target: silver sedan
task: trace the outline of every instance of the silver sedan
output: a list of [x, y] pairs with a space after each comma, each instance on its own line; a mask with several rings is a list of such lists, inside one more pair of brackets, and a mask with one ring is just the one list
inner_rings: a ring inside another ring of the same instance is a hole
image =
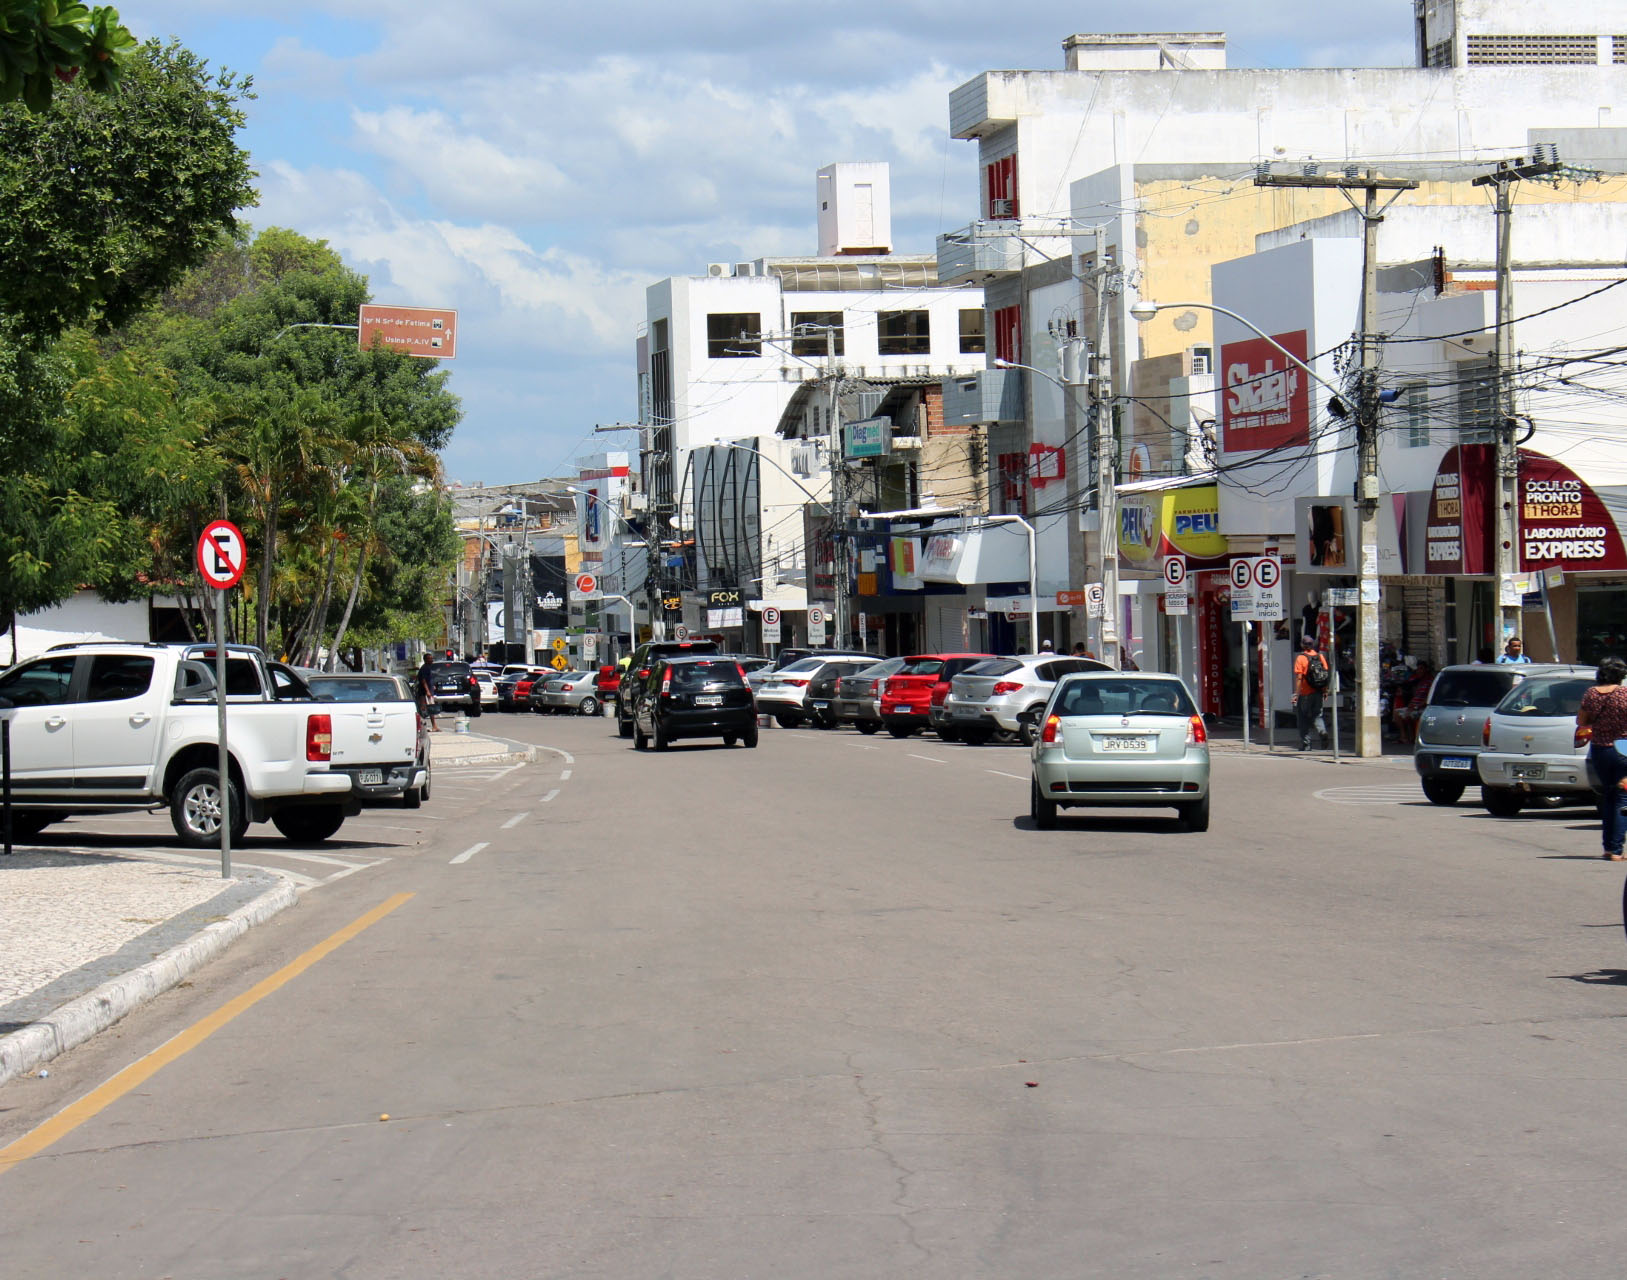
[[544, 713], [596, 715], [600, 708], [596, 671], [569, 671], [539, 678], [533, 686], [531, 700], [533, 708]]
[[1582, 696], [1595, 681], [1590, 674], [1530, 677], [1514, 687], [1491, 712], [1482, 730], [1484, 747], [1474, 759], [1482, 782], [1482, 802], [1493, 816], [1510, 817], [1539, 802], [1593, 804], [1596, 784], [1591, 772], [1585, 743], [1578, 743], [1575, 718]]
[[1145, 672], [1091, 671], [1064, 676], [1053, 691], [1031, 751], [1031, 819], [1039, 829], [1055, 826], [1059, 808], [1079, 806], [1175, 807], [1186, 830], [1206, 831], [1209, 824], [1210, 764], [1206, 728], [1187, 686], [1175, 675]]

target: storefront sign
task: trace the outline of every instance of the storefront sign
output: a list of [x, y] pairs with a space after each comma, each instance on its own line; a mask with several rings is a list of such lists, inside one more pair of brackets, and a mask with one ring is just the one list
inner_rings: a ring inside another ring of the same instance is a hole
[[957, 554], [960, 548], [960, 539], [950, 535], [936, 535], [926, 539], [917, 574], [924, 577], [934, 577], [952, 580], [956, 563]]
[[737, 588], [711, 590], [709, 593], [706, 602], [709, 607], [737, 606], [741, 604], [741, 591]]
[[1220, 529], [1218, 486], [1211, 484], [1120, 495], [1118, 545], [1121, 562], [1132, 568], [1158, 570], [1164, 557], [1180, 554], [1192, 568], [1223, 564], [1227, 554], [1227, 541]]
[[1306, 330], [1275, 335], [1273, 342], [1258, 337], [1223, 345], [1220, 352], [1222, 376], [1220, 428], [1222, 452], [1237, 453], [1309, 444], [1309, 380], [1302, 366], [1284, 354], [1284, 350], [1302, 363], [1308, 354]]
[[891, 447], [892, 421], [886, 417], [875, 417], [846, 423], [843, 427], [843, 435], [845, 443], [845, 456], [850, 459], [877, 458], [887, 454]]
[[[1518, 450], [1518, 499], [1519, 567], [1523, 572], [1556, 568], [1561, 572], [1627, 570], [1627, 553], [1613, 516], [1591, 486], [1559, 461], [1530, 450]], [[1471, 444], [1448, 449], [1438, 468], [1429, 497], [1423, 572], [1450, 575], [1491, 575], [1496, 568], [1492, 545], [1495, 532], [1494, 493], [1496, 450], [1491, 444]]]

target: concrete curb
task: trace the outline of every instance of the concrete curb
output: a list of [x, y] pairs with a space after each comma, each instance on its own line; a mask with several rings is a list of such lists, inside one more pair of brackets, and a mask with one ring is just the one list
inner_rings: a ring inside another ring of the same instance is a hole
[[537, 756], [538, 747], [482, 734], [467, 733], [455, 736], [468, 740], [470, 745], [477, 743], [494, 743], [508, 749], [500, 752], [475, 751], [464, 754], [451, 753], [437, 756], [432, 741], [431, 750], [431, 761], [437, 767], [482, 766], [534, 762]]
[[273, 888], [146, 963], [57, 1008], [51, 1015], [0, 1038], [0, 1085], [28, 1072], [107, 1029], [135, 1009], [164, 993], [214, 958], [255, 925], [261, 924], [298, 901], [292, 881], [280, 880]]

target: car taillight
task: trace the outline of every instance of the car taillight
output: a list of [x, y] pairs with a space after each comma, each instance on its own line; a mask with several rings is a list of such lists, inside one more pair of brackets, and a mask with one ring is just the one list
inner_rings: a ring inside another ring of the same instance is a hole
[[638, 670], [635, 678], [642, 680], [646, 678], [649, 674], [649, 667], [643, 667]]
[[1060, 716], [1053, 714], [1048, 716], [1043, 726], [1039, 741], [1044, 744], [1054, 745], [1057, 740], [1061, 724]]
[[1483, 724], [1482, 735], [1482, 742], [1483, 746], [1489, 746], [1490, 740], [1491, 719], [1489, 716]]
[[746, 673], [744, 670], [743, 666], [737, 663], [735, 664], [737, 673], [738, 673], [742, 681], [745, 682], [746, 678]]
[[1189, 724], [1186, 741], [1186, 745], [1190, 746], [1206, 744], [1207, 738], [1206, 727], [1201, 715], [1194, 715], [1189, 718]]
[[670, 667], [664, 672], [659, 696], [664, 699], [670, 698], [670, 688], [672, 672]]
[[312, 714], [307, 716], [306, 755], [308, 761], [317, 762], [331, 761], [332, 752], [332, 739], [331, 718], [330, 714]]
[[995, 684], [991, 691], [991, 696], [1001, 695], [1019, 691], [1023, 687], [1021, 683], [1000, 681]]
[[1579, 748], [1590, 745], [1592, 731], [1591, 726], [1579, 726], [1574, 730], [1573, 741], [1573, 746]]
[[869, 682], [869, 693], [873, 695], [877, 694], [880, 689], [881, 681], [877, 679]]
[[809, 684], [809, 679], [791, 678], [785, 678], [782, 682], [792, 687], [802, 688]]

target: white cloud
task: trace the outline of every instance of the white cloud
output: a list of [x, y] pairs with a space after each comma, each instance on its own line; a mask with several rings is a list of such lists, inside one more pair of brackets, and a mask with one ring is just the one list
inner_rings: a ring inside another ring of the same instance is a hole
[[572, 184], [563, 173], [546, 159], [502, 148], [485, 133], [458, 127], [443, 113], [399, 106], [373, 112], [353, 109], [352, 116], [360, 142], [434, 194], [438, 203], [452, 211], [532, 215], [539, 206], [550, 214]]

